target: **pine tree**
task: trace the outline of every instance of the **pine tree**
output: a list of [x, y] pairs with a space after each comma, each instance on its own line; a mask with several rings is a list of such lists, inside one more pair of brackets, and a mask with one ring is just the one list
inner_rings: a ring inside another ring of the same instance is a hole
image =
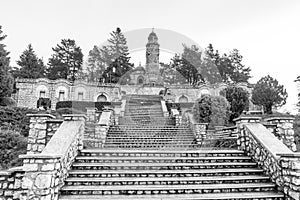
[[57, 79], [61, 78], [66, 79], [73, 81], [77, 78], [78, 72], [81, 70], [83, 61], [83, 56], [81, 48], [76, 45], [75, 40], [67, 39], [63, 39], [60, 44], [58, 44], [55, 48], [51, 48], [54, 52], [48, 63], [49, 67], [47, 70], [47, 77], [50, 79]]
[[0, 98], [0, 102], [6, 97], [10, 96], [11, 92], [12, 94], [13, 84], [13, 79], [9, 71], [10, 69], [10, 65], [9, 67], [10, 62], [10, 58], [8, 57], [9, 53], [5, 49], [6, 46], [3, 44], [1, 42], [2, 41], [6, 38], [6, 35], [2, 35], [3, 31], [2, 30], [2, 26], [0, 26]]
[[13, 70], [13, 74], [16, 79], [16, 77], [21, 78], [31, 78], [33, 79], [45, 77], [45, 73], [46, 67], [43, 62], [41, 58], [40, 60], [35, 53], [31, 44], [29, 44], [20, 57], [20, 60], [17, 61], [17, 63], [20, 67], [21, 68], [16, 68]]

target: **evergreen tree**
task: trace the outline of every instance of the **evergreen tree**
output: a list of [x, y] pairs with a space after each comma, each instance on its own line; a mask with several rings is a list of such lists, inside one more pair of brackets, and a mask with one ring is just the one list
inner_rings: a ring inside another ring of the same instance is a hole
[[83, 61], [83, 56], [81, 48], [76, 45], [75, 40], [67, 39], [63, 39], [60, 44], [58, 44], [55, 48], [51, 48], [54, 52], [48, 63], [49, 67], [47, 70], [47, 77], [50, 79], [57, 79], [61, 78], [66, 79], [73, 81], [77, 78], [78, 72], [81, 70]]
[[215, 63], [223, 82], [235, 83], [242, 82], [248, 82], [248, 79], [252, 77], [250, 75], [251, 69], [242, 64], [242, 60], [243, 56], [241, 55], [237, 49], [233, 49], [229, 54], [230, 55], [224, 54], [221, 57], [217, 49], [215, 51], [211, 43], [205, 50], [206, 52], [206, 56]]
[[126, 39], [122, 32], [120, 28], [115, 29], [117, 30], [111, 33], [111, 38], [107, 40], [109, 44], [101, 49], [102, 54], [100, 55], [103, 55], [102, 60], [107, 66], [105, 70], [102, 75], [103, 79], [104, 77], [104, 82], [109, 83], [117, 83], [122, 80], [122, 83], [126, 83], [128, 79], [128, 77], [120, 78], [133, 68], [133, 64], [128, 61], [130, 61], [129, 52]]
[[20, 57], [20, 60], [17, 61], [17, 63], [20, 67], [21, 68], [16, 68], [13, 70], [13, 74], [15, 78], [30, 78], [35, 79], [45, 77], [45, 74], [46, 68], [41, 58], [40, 60], [35, 53], [31, 44], [29, 44], [27, 48], [25, 50]]
[[6, 35], [3, 35], [2, 26], [0, 26], [0, 103], [6, 97], [10, 96], [11, 92], [12, 94], [13, 84], [13, 79], [9, 71], [10, 69], [10, 65], [9, 67], [10, 62], [10, 58], [8, 57], [9, 53], [5, 49], [6, 46], [5, 45], [1, 43], [6, 37]]
[[283, 85], [280, 85], [277, 80], [268, 75], [260, 79], [256, 84], [252, 92], [252, 100], [254, 104], [258, 105], [263, 106], [264, 110], [264, 112], [268, 114], [272, 114], [272, 107], [280, 107], [286, 103], [286, 98], [287, 100], [288, 95]]

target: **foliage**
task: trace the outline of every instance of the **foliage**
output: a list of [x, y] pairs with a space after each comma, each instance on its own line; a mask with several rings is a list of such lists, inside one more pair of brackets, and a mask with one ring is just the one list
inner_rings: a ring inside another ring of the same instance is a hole
[[298, 115], [296, 116], [295, 117], [294, 126], [293, 126], [295, 134], [295, 144], [296, 142], [298, 152], [300, 152], [300, 116]]
[[27, 141], [25, 137], [21, 134], [19, 132], [7, 129], [8, 130], [2, 129], [0, 129], [0, 170], [5, 169], [16, 166], [21, 166], [22, 164], [22, 160], [18, 158], [19, 155], [24, 154], [26, 153]]
[[6, 35], [4, 35], [3, 36], [2, 31], [3, 33], [1, 25], [0, 28], [0, 101], [1, 103], [2, 99], [11, 95], [13, 87], [13, 79], [9, 71], [10, 69], [10, 65], [9, 67], [10, 62], [10, 58], [8, 57], [9, 53], [5, 49], [6, 46], [3, 44], [1, 42], [3, 40], [6, 38]]
[[41, 58], [40, 60], [35, 53], [31, 44], [29, 44], [20, 57], [20, 60], [17, 61], [17, 64], [21, 67], [19, 68], [14, 68], [13, 72], [13, 76], [16, 78], [31, 78], [33, 79], [45, 77], [46, 67], [43, 62]]
[[105, 105], [110, 105], [113, 103], [109, 102], [95, 102], [77, 101], [59, 101], [61, 102], [57, 102], [56, 106], [56, 110], [57, 110], [65, 108], [71, 108], [77, 111], [81, 111], [85, 113], [87, 107], [94, 107], [98, 109], [99, 111], [103, 109]]
[[215, 66], [216, 65], [223, 82], [229, 82], [233, 83], [244, 82], [248, 82], [249, 78], [251, 78], [250, 74], [251, 70], [248, 66], [247, 68], [244, 64], [242, 64], [243, 57], [239, 52], [237, 49], [233, 49], [229, 54], [230, 55], [224, 54], [221, 57], [218, 51], [219, 50], [214, 50], [212, 44], [209, 44], [205, 51], [207, 58], [214, 62]]
[[201, 98], [197, 99], [194, 105], [193, 109], [193, 113], [195, 120], [199, 123], [209, 123], [211, 127], [212, 126], [222, 126], [226, 124], [228, 120], [229, 107], [229, 103], [228, 102], [224, 97], [220, 96], [202, 95]]
[[30, 113], [37, 113], [38, 111], [34, 109], [25, 108], [19, 107], [1, 107], [0, 105], [0, 127], [5, 127], [14, 130], [19, 130], [21, 135], [27, 137], [29, 132], [29, 117], [27, 116], [26, 115]]
[[186, 78], [179, 73], [173, 66], [172, 68], [172, 63], [168, 64], [162, 63], [160, 63], [161, 69], [160, 68], [160, 73], [164, 82], [164, 83], [169, 84], [186, 84], [187, 82]]
[[130, 58], [129, 55], [129, 51], [126, 39], [120, 28], [117, 28], [114, 32], [110, 33], [111, 37], [108, 41], [108, 44], [101, 47], [102, 48], [95, 46], [89, 53], [88, 59], [87, 76], [87, 81], [95, 81], [97, 80], [101, 82], [111, 83], [109, 82], [116, 83], [120, 81], [120, 80], [126, 82], [128, 76], [122, 80], [121, 77], [127, 72], [133, 68], [133, 64], [129, 62]]
[[83, 54], [81, 48], [76, 45], [75, 40], [67, 39], [62, 39], [61, 44], [57, 44], [56, 48], [51, 48], [54, 52], [48, 63], [49, 67], [47, 70], [47, 77], [50, 79], [57, 79], [61, 78], [66, 79], [73, 81], [77, 78], [78, 74], [82, 67], [83, 59]]
[[268, 75], [260, 79], [256, 84], [252, 92], [252, 100], [254, 104], [263, 106], [264, 112], [268, 114], [272, 114], [272, 107], [275, 106], [275, 107], [279, 107], [285, 104], [287, 99], [288, 95], [283, 85], [280, 85], [277, 80]]
[[230, 122], [234, 121], [232, 120], [238, 117], [242, 114], [242, 112], [249, 109], [249, 94], [247, 91], [240, 87], [233, 86], [229, 86], [221, 91], [220, 93], [226, 98], [230, 105], [230, 113], [229, 122]]

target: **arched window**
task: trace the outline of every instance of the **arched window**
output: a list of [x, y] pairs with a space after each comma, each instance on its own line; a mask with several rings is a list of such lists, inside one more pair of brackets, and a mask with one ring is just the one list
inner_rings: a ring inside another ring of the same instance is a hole
[[188, 102], [188, 98], [186, 96], [182, 95], [179, 99], [178, 101], [181, 103]]
[[144, 82], [144, 78], [141, 76], [140, 75], [137, 79], [137, 84], [142, 85]]
[[97, 102], [106, 102], [107, 101], [107, 97], [104, 95], [102, 94], [97, 97]]

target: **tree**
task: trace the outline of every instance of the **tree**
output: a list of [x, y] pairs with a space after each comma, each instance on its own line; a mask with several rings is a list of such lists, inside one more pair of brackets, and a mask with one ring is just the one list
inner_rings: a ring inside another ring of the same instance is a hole
[[43, 62], [41, 58], [40, 60], [35, 53], [31, 44], [29, 44], [20, 57], [20, 60], [17, 61], [17, 63], [20, 67], [21, 68], [16, 68], [13, 70], [13, 74], [15, 78], [30, 78], [35, 79], [45, 77], [46, 67]]
[[8, 57], [9, 53], [5, 49], [6, 46], [3, 44], [1, 42], [3, 40], [6, 38], [6, 35], [2, 35], [3, 31], [1, 30], [2, 28], [0, 25], [0, 102], [6, 97], [10, 96], [11, 92], [12, 94], [13, 84], [13, 79], [9, 71], [10, 69], [10, 65], [9, 67], [10, 62], [10, 58]]
[[224, 97], [220, 96], [202, 95], [201, 98], [197, 99], [194, 105], [193, 110], [193, 114], [196, 121], [200, 123], [209, 123], [211, 127], [212, 126], [223, 126], [227, 123], [228, 119], [229, 108], [229, 104], [227, 100]]
[[268, 75], [260, 79], [256, 84], [252, 92], [252, 100], [254, 104], [263, 106], [264, 112], [268, 114], [272, 114], [272, 107], [280, 107], [286, 103], [286, 98], [287, 100], [288, 95], [283, 85], [280, 85], [277, 80]]
[[61, 78], [66, 79], [73, 81], [75, 80], [77, 76], [79, 71], [81, 70], [83, 61], [83, 54], [81, 48], [76, 45], [75, 40], [67, 39], [63, 39], [60, 44], [58, 44], [55, 48], [51, 48], [54, 52], [48, 63], [49, 67], [47, 70], [47, 77], [50, 79], [57, 79]]
[[128, 61], [130, 61], [129, 52], [126, 39], [122, 32], [120, 28], [115, 29], [117, 30], [111, 33], [111, 37], [108, 41], [108, 45], [103, 47], [101, 50], [102, 54], [103, 55], [102, 60], [107, 66], [105, 70], [102, 75], [102, 77], [106, 83], [116, 83], [120, 82], [122, 84], [127, 83], [129, 78], [128, 76], [121, 78], [124, 75], [128, 72], [133, 69], [133, 64]]
[[249, 94], [247, 91], [240, 87], [233, 86], [229, 86], [221, 91], [220, 93], [226, 98], [230, 105], [230, 113], [229, 122], [233, 122], [233, 118], [234, 119], [240, 116], [244, 110], [248, 110], [249, 108]]
[[186, 84], [187, 82], [186, 78], [181, 75], [173, 66], [172, 68], [172, 63], [168, 64], [162, 63], [160, 63], [161, 69], [160, 68], [160, 73], [164, 82], [164, 83], [171, 84]]
[[230, 55], [224, 54], [221, 57], [217, 49], [215, 51], [211, 43], [205, 50], [207, 58], [211, 59], [215, 64], [216, 65], [223, 82], [235, 83], [242, 82], [248, 82], [248, 79], [252, 77], [250, 75], [251, 69], [242, 64], [242, 61], [243, 57], [239, 52], [237, 49], [233, 49], [229, 54]]

